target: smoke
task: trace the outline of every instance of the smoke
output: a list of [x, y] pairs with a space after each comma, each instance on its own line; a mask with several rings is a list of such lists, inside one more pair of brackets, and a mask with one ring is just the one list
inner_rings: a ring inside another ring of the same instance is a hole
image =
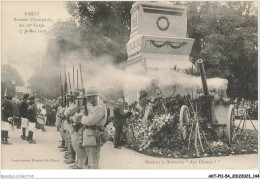
[[[183, 72], [179, 71], [175, 71], [168, 69], [170, 70], [152, 71], [148, 72], [148, 76], [153, 79], [157, 79], [159, 81], [159, 85], [162, 89], [163, 88], [167, 86], [176, 85], [180, 86], [184, 88], [201, 89], [202, 87], [201, 77], [199, 76], [194, 76], [188, 75]], [[226, 79], [218, 78], [211, 78], [207, 79], [208, 88], [211, 89], [226, 89], [228, 81]]]
[[[184, 73], [172, 70], [166, 70], [150, 71], [141, 74], [137, 74], [126, 72], [119, 67], [113, 64], [113, 58], [107, 55], [97, 58], [92, 57], [87, 50], [82, 50], [80, 51], [76, 51], [66, 54], [65, 65], [66, 63], [66, 70], [70, 75], [71, 87], [73, 84], [73, 65], [74, 67], [74, 86], [77, 87], [77, 69], [78, 71], [78, 86], [81, 90], [81, 80], [79, 64], [81, 64], [82, 70], [83, 85], [85, 89], [92, 87], [98, 88], [102, 93], [106, 93], [107, 90], [116, 90], [120, 89], [135, 90], [145, 87], [150, 84], [152, 80], [157, 79], [159, 87], [163, 88], [169, 86], [177, 85], [186, 88], [198, 89], [202, 88], [201, 78], [199, 77], [191, 76]], [[208, 85], [209, 89], [227, 89], [227, 80], [219, 78], [212, 78], [207, 80]]]
[[75, 80], [74, 86], [77, 86], [77, 69], [78, 71], [78, 85], [81, 90], [81, 82], [80, 69], [79, 64], [81, 64], [82, 71], [83, 85], [85, 89], [92, 87], [97, 87], [100, 91], [104, 92], [107, 90], [116, 90], [121, 89], [125, 87], [128, 89], [135, 89], [141, 86], [148, 85], [152, 79], [150, 77], [126, 72], [122, 70], [120, 66], [113, 65], [113, 60], [110, 56], [106, 55], [98, 58], [93, 58], [87, 50], [79, 52], [74, 52], [67, 55], [67, 59], [65, 59], [66, 69], [70, 76], [71, 85], [73, 85], [73, 65], [74, 67], [74, 82]]
[[[56, 72], [60, 71], [64, 80], [64, 62], [66, 66], [66, 75], [69, 80], [68, 73], [70, 74], [70, 86], [73, 87], [73, 65], [74, 67], [74, 87], [77, 87], [77, 69], [78, 71], [78, 86], [80, 90], [82, 88], [79, 64], [81, 64], [82, 70], [83, 85], [86, 90], [91, 87], [99, 88], [101, 92], [106, 93], [106, 91], [112, 90], [117, 91], [122, 89], [133, 90], [144, 88], [150, 84], [153, 79], [158, 80], [158, 85], [162, 88], [175, 85], [181, 86], [184, 88], [191, 88], [195, 89], [201, 88], [201, 82], [200, 77], [191, 76], [184, 73], [171, 70], [148, 71], [148, 72], [140, 74], [126, 73], [123, 69], [124, 64], [119, 65], [115, 65], [116, 60], [110, 56], [112, 49], [110, 49], [106, 46], [102, 46], [104, 38], [103, 36], [94, 36], [97, 34], [88, 34], [91, 39], [95, 39], [96, 44], [95, 48], [99, 48], [100, 52], [107, 55], [99, 56], [92, 56], [87, 47], [87, 42], [82, 39], [78, 30], [79, 27], [73, 22], [69, 21], [64, 23], [58, 23], [54, 32], [55, 39], [63, 39], [48, 45], [50, 46], [49, 51], [50, 56], [56, 59], [58, 58], [61, 62], [54, 64], [54, 66], [49, 68], [56, 68]], [[227, 80], [218, 78], [208, 79], [208, 83], [209, 89], [226, 89], [227, 84]], [[110, 39], [109, 38], [110, 44], [118, 44], [111, 39]], [[124, 48], [120, 42], [120, 49]], [[59, 67], [62, 63], [63, 67]]]

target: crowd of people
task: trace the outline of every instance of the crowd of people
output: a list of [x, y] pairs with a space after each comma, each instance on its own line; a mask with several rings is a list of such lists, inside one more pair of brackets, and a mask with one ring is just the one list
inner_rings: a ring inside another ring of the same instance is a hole
[[14, 97], [8, 96], [4, 96], [1, 101], [2, 111], [2, 120], [1, 138], [2, 144], [9, 144], [7, 145], [13, 144], [8, 141], [8, 134], [11, 128], [21, 129], [22, 133], [21, 137], [23, 140], [27, 140], [30, 144], [34, 144], [37, 142], [33, 138], [33, 134], [36, 129], [40, 129], [44, 132], [46, 131], [44, 127], [45, 125], [50, 126], [55, 126], [56, 115], [58, 104], [58, 100], [38, 99], [33, 96], [29, 96], [29, 94], [24, 94], [22, 98], [20, 99]]
[[[35, 129], [42, 129], [42, 131], [46, 131], [44, 127], [45, 125], [56, 126], [61, 138], [61, 144], [58, 146], [61, 152], [65, 152], [64, 156], [66, 164], [74, 164], [69, 168], [76, 169], [94, 169], [99, 168], [100, 149], [107, 140], [108, 138], [105, 126], [111, 121], [110, 112], [106, 105], [106, 98], [94, 88], [92, 88], [86, 91], [71, 91], [67, 95], [51, 100], [35, 99], [35, 97], [25, 94], [21, 100], [13, 99], [7, 95], [2, 101], [2, 144], [11, 144], [8, 140], [8, 134], [10, 125], [16, 125], [19, 130], [20, 128], [22, 133], [21, 137], [23, 140], [27, 140], [29, 144], [35, 144], [36, 142], [33, 137]], [[114, 138], [114, 147], [120, 150], [121, 146], [120, 139], [125, 119], [131, 114], [129, 111], [124, 110], [124, 102], [122, 98], [119, 98], [116, 104], [113, 108], [113, 123], [116, 130]]]

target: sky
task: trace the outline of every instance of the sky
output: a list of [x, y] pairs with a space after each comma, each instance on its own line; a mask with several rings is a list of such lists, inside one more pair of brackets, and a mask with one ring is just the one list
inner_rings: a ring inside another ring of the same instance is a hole
[[[2, 45], [2, 64], [8, 64], [16, 68], [25, 82], [31, 77], [34, 71], [35, 66], [41, 65], [41, 56], [45, 53], [48, 40], [48, 36], [47, 34], [50, 28], [55, 22], [60, 21], [64, 21], [70, 18], [70, 16], [66, 10], [66, 2], [2, 2]], [[20, 21], [20, 19], [27, 19], [27, 21]], [[31, 21], [33, 20], [30, 18], [37, 19], [37, 21]], [[33, 29], [29, 34], [30, 29]], [[38, 21], [39, 18], [42, 21]]]

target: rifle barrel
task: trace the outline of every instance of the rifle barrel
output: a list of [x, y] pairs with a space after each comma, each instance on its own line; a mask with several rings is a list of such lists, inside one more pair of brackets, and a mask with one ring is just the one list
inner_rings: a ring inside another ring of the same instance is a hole
[[71, 87], [70, 74], [71, 73], [68, 73], [69, 81], [69, 86], [70, 92], [72, 90]]
[[62, 100], [61, 98], [62, 102], [61, 104], [63, 108], [63, 90], [61, 76], [61, 72], [60, 74], [60, 80], [61, 92], [61, 96]]
[[81, 79], [81, 83], [82, 91], [84, 89], [83, 84], [82, 71], [81, 64], [79, 65], [80, 67], [80, 73]]
[[74, 73], [74, 65], [73, 68], [73, 88], [75, 86]]
[[79, 89], [78, 86], [78, 68], [77, 71], [77, 91]]

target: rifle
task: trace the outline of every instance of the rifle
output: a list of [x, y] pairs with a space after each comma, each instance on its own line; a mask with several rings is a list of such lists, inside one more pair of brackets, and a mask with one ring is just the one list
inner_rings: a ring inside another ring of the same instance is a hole
[[82, 86], [83, 98], [84, 114], [84, 115], [88, 115], [87, 104], [87, 99], [85, 97], [85, 90], [83, 86], [83, 82], [82, 73], [81, 64], [79, 64], [80, 68], [81, 83]]
[[75, 86], [74, 73], [74, 65], [73, 68], [73, 89]]
[[83, 82], [82, 73], [81, 64], [79, 64], [80, 68], [80, 72], [81, 80], [81, 85], [83, 93], [84, 94], [85, 94], [84, 91]]
[[65, 58], [64, 60], [64, 70], [65, 78], [64, 91], [65, 103], [65, 107], [67, 105], [67, 101], [66, 97], [67, 93], [67, 80], [66, 73], [66, 69]]
[[77, 71], [77, 92], [79, 88], [78, 87], [78, 68]]
[[62, 84], [61, 75], [61, 71], [60, 73], [60, 82], [61, 92], [61, 96], [62, 100], [61, 98], [62, 102], [61, 104], [62, 106], [63, 107], [64, 107], [63, 102], [63, 91]]
[[70, 98], [71, 102], [73, 102], [73, 97], [71, 85], [70, 77], [70, 73], [68, 73], [69, 80], [69, 84], [70, 94], [71, 95]]
[[69, 83], [69, 88], [72, 93], [71, 84], [70, 77], [70, 73], [68, 71]]

